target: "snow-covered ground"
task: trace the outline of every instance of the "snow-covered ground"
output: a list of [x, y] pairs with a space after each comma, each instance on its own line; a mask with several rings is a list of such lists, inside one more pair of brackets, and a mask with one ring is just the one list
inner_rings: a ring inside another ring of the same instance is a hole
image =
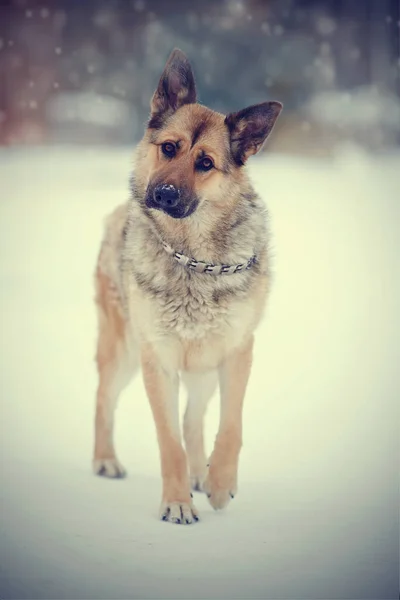
[[[398, 597], [398, 410], [400, 352], [399, 348], [400, 156], [373, 159], [350, 147], [329, 162], [269, 155], [251, 163], [255, 181], [271, 211], [276, 275], [268, 312], [258, 333], [253, 373], [246, 400], [239, 494], [224, 513], [215, 513], [202, 495], [195, 498], [203, 520], [186, 528], [157, 521], [161, 485], [155, 431], [140, 378], [123, 395], [117, 416], [117, 450], [130, 475], [124, 482], [94, 478], [90, 469], [96, 372], [94, 362], [96, 323], [92, 300], [92, 276], [105, 214], [127, 197], [130, 151], [69, 148], [3, 150], [0, 155], [1, 425], [0, 599], [257, 599], [390, 599]], [[217, 427], [218, 403], [215, 399], [207, 416], [207, 437], [210, 448]]]

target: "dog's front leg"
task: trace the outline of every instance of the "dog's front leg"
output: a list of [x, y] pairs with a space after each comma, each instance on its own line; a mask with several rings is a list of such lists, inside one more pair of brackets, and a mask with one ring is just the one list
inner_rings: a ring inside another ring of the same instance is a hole
[[198, 514], [193, 504], [191, 497], [186, 454], [181, 442], [178, 399], [179, 391], [179, 379], [177, 371], [163, 367], [150, 345], [145, 344], [142, 349], [142, 366], [144, 382], [155, 422], [160, 452], [163, 489], [160, 516], [162, 520], [178, 523], [188, 524], [198, 520]]
[[220, 366], [219, 373], [221, 401], [220, 424], [213, 451], [210, 458], [208, 475], [204, 484], [204, 488], [214, 509], [223, 509], [237, 492], [237, 477], [239, 456], [242, 443], [242, 416], [243, 402], [251, 368], [252, 358], [253, 336], [249, 341], [226, 358]]

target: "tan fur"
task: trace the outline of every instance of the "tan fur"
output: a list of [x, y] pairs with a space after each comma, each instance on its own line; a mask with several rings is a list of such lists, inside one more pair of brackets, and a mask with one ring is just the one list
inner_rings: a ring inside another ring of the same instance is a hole
[[[131, 200], [118, 208], [108, 219], [96, 274], [97, 303], [99, 316], [99, 336], [97, 358], [99, 381], [97, 399], [94, 468], [96, 473], [110, 477], [123, 476], [125, 472], [115, 455], [112, 436], [113, 416], [118, 396], [140, 363], [155, 423], [160, 451], [163, 490], [160, 516], [166, 521], [190, 523], [198, 518], [189, 489], [206, 490], [213, 508], [223, 508], [237, 492], [237, 472], [241, 441], [242, 406], [251, 366], [253, 333], [262, 316], [269, 285], [267, 234], [265, 207], [254, 191], [242, 163], [271, 129], [269, 106], [260, 105], [229, 117], [229, 129], [225, 116], [192, 102], [195, 95], [194, 80], [187, 61], [178, 50], [171, 55], [152, 101], [152, 119], [136, 152]], [[229, 276], [216, 276], [192, 272], [175, 261], [162, 247], [162, 239], [176, 250], [214, 264], [246, 263], [251, 256], [256, 255], [256, 264], [249, 270]], [[174, 218], [148, 204], [150, 191], [159, 184], [169, 184], [182, 191], [180, 202], [196, 203], [195, 212], [185, 218]], [[221, 417], [219, 430], [208, 470], [203, 435], [203, 419], [208, 401], [216, 389], [218, 378], [221, 392]], [[178, 395], [180, 377], [188, 387], [188, 400], [183, 429], [186, 453], [182, 445], [178, 414]], [[212, 160], [214, 167], [209, 171], [198, 170], [197, 165], [204, 155]], [[163, 154], [162, 145], [167, 142], [176, 145], [176, 155], [171, 159]], [[235, 118], [246, 120], [246, 127], [236, 123]], [[242, 138], [233, 138], [239, 130], [244, 132]]]
[[150, 344], [142, 344], [142, 366], [144, 382], [156, 425], [161, 461], [161, 469], [163, 480], [162, 507], [161, 511], [162, 517], [172, 504], [178, 504], [184, 511], [188, 512], [191, 520], [197, 512], [194, 508], [192, 514], [190, 491], [187, 479], [187, 465], [186, 456], [180, 441], [179, 424], [176, 418], [178, 410], [172, 411], [173, 405], [177, 406], [179, 381], [177, 374], [166, 373], [162, 368], [157, 357]]
[[188, 400], [183, 423], [183, 433], [189, 468], [191, 489], [198, 491], [203, 490], [205, 481], [207, 474], [207, 458], [204, 444], [203, 425], [204, 417], [208, 403], [217, 388], [218, 380], [218, 376], [217, 371], [201, 372], [200, 373], [187, 371], [182, 373], [182, 378], [188, 390]]
[[252, 362], [253, 335], [247, 343], [239, 350], [225, 358], [220, 367], [221, 409], [220, 426], [211, 458], [208, 476], [204, 484], [204, 488], [208, 494], [212, 506], [217, 509], [225, 507], [237, 491], [237, 476], [239, 455], [242, 444], [242, 412], [243, 402]]

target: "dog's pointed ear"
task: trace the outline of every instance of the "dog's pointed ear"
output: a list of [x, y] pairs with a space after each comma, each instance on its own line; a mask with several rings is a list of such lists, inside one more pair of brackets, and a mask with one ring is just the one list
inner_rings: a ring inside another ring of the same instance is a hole
[[251, 106], [236, 113], [232, 113], [226, 116], [225, 123], [229, 130], [232, 155], [237, 164], [243, 165], [250, 156], [259, 152], [272, 129], [283, 107], [280, 102], [273, 101]]
[[183, 52], [176, 48], [172, 52], [168, 59], [157, 88], [151, 100], [151, 117], [160, 116], [168, 112], [173, 112], [185, 104], [196, 103], [196, 87], [193, 72], [190, 64], [187, 58]]

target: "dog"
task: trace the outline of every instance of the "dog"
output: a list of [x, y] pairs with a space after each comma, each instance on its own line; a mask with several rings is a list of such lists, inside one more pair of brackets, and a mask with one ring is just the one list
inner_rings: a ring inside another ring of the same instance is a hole
[[[112, 478], [124, 477], [126, 472], [116, 456], [113, 440], [114, 413], [119, 395], [140, 367], [155, 423], [160, 453], [162, 481], [161, 519], [173, 523], [190, 524], [200, 519], [190, 490], [205, 491], [213, 509], [224, 509], [237, 492], [238, 461], [242, 443], [242, 407], [251, 368], [254, 332], [262, 317], [270, 286], [267, 216], [266, 208], [252, 186], [246, 168], [247, 159], [261, 150], [282, 109], [281, 102], [265, 102], [225, 116], [197, 103], [195, 79], [189, 61], [178, 48], [169, 57], [151, 101], [151, 115], [143, 138], [137, 147], [129, 201], [119, 207], [108, 217], [95, 274], [96, 300], [98, 316], [98, 339], [96, 359], [99, 377], [96, 406], [93, 469], [97, 475]], [[207, 404], [219, 385], [221, 398], [220, 423], [212, 454], [208, 460], [204, 449], [203, 420]], [[181, 439], [178, 398], [180, 380], [187, 386], [188, 398], [183, 425], [184, 448]]]

